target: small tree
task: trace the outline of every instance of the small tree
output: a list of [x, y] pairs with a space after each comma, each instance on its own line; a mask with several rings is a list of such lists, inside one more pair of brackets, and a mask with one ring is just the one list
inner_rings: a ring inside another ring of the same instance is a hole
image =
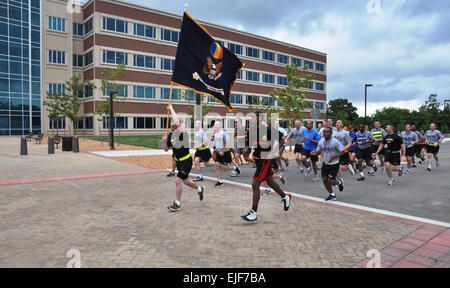
[[59, 123], [60, 118], [64, 116], [61, 105], [63, 101], [63, 97], [61, 93], [57, 93], [55, 92], [51, 93], [48, 91], [46, 91], [46, 100], [42, 101], [46, 108], [49, 114], [48, 116], [50, 120], [52, 120], [57, 126], [57, 136], [59, 136]]
[[306, 72], [308, 65], [306, 65], [299, 73], [297, 64], [290, 64], [285, 67], [287, 82], [288, 82], [286, 87], [281, 89], [277, 89], [270, 93], [270, 95], [274, 100], [282, 105], [282, 107], [271, 107], [264, 109], [271, 114], [276, 113], [280, 115], [280, 118], [288, 121], [290, 127], [296, 119], [302, 120], [304, 116], [303, 111], [305, 108], [305, 101], [306, 96], [305, 92], [298, 90], [301, 88], [309, 88], [314, 75]]
[[329, 102], [328, 107], [327, 114], [327, 118], [336, 119], [338, 118], [342, 120], [347, 119], [345, 120], [353, 121], [358, 118], [357, 109], [357, 108], [353, 106], [353, 104], [346, 99], [339, 98], [341, 99], [336, 99]]

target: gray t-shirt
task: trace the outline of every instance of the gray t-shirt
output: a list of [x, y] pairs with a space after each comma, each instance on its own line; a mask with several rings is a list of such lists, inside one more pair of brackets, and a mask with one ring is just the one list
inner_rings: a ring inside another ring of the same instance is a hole
[[218, 152], [222, 152], [225, 150], [226, 144], [229, 140], [229, 137], [223, 130], [216, 133], [215, 132], [214, 142], [214, 146]]
[[306, 127], [301, 127], [299, 130], [296, 126], [294, 129], [292, 129], [289, 135], [290, 138], [295, 138], [297, 146], [298, 145], [302, 145], [303, 141], [303, 132], [308, 129], [304, 128]]
[[433, 131], [430, 130], [426, 132], [425, 137], [429, 140], [427, 141], [431, 144], [439, 143], [438, 142], [445, 137], [443, 135], [439, 130], [435, 130]]
[[[371, 145], [371, 144], [367, 142], [370, 140], [374, 140], [374, 138], [371, 132], [367, 131], [364, 131], [362, 134], [359, 130], [358, 132], [357, 130], [356, 135], [358, 145], [358, 149], [366, 149], [370, 147]], [[363, 144], [364, 140], [367, 143]]]
[[403, 131], [401, 134], [403, 141], [407, 148], [410, 148], [414, 146], [414, 144], [413, 143], [419, 140], [419, 139], [416, 133], [410, 131], [408, 134], [406, 131]]
[[343, 147], [347, 146], [350, 143], [352, 143], [352, 139], [350, 136], [349, 132], [342, 129], [342, 130], [334, 132], [332, 135], [335, 138], [343, 145]]
[[344, 150], [344, 148], [342, 144], [336, 139], [332, 137], [327, 141], [326, 139], [322, 139], [319, 143], [317, 149], [318, 152], [323, 152], [324, 162], [327, 165], [334, 165], [339, 163], [339, 158], [337, 158], [331, 161], [330, 160], [331, 157], [339, 153]]
[[199, 147], [202, 143], [208, 140], [206, 134], [203, 129], [199, 129], [201, 130], [196, 131], [194, 135], [194, 146], [195, 146]]

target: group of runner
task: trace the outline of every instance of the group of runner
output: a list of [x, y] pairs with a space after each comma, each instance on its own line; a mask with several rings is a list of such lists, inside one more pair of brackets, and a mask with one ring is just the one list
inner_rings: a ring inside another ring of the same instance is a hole
[[[336, 201], [337, 197], [333, 190], [333, 186], [338, 186], [340, 191], [344, 191], [344, 181], [340, 173], [347, 171], [352, 175], [359, 171], [358, 181], [365, 181], [364, 167], [369, 168], [368, 175], [373, 175], [377, 172], [376, 157], [380, 160], [382, 174], [386, 173], [388, 177], [388, 185], [395, 185], [396, 181], [393, 177], [393, 172], [398, 172], [399, 176], [411, 173], [411, 168], [416, 167], [415, 158], [419, 159], [420, 164], [425, 163], [425, 153], [428, 154], [428, 171], [432, 171], [432, 159], [439, 166], [438, 152], [444, 138], [441, 132], [436, 129], [435, 124], [430, 124], [430, 131], [418, 131], [414, 125], [406, 124], [404, 132], [398, 133], [393, 125], [387, 125], [384, 130], [378, 120], [374, 124], [374, 129], [369, 131], [367, 125], [361, 124], [358, 130], [351, 125], [347, 128], [340, 119], [334, 128], [332, 118], [319, 125], [318, 130], [314, 129], [312, 121], [307, 121], [305, 128], [301, 120], [296, 120], [294, 128], [288, 133], [276, 122], [270, 128], [260, 112], [256, 112], [252, 118], [248, 130], [239, 118], [235, 120], [234, 147], [231, 142], [220, 121], [214, 123], [212, 135], [208, 137], [203, 129], [200, 121], [196, 122], [193, 147], [196, 151], [193, 160], [190, 151], [189, 137], [172, 106], [168, 106], [172, 116], [171, 132], [164, 137], [164, 151], [173, 150], [172, 171], [166, 176], [171, 177], [176, 176], [176, 200], [168, 209], [173, 212], [180, 210], [183, 184], [197, 190], [200, 200], [203, 200], [205, 188], [196, 184], [204, 180], [201, 170], [201, 163], [206, 167], [215, 167], [217, 179], [216, 187], [223, 187], [222, 173], [229, 171], [231, 177], [239, 177], [241, 173], [239, 166], [245, 162], [251, 163], [256, 170], [252, 183], [253, 193], [252, 207], [248, 213], [240, 218], [250, 222], [257, 221], [258, 204], [261, 195], [269, 195], [273, 189], [281, 198], [284, 210], [288, 212], [291, 202], [291, 195], [284, 192], [274, 179], [278, 179], [285, 185], [286, 179], [281, 172], [289, 166], [289, 159], [283, 156], [287, 144], [293, 139], [295, 140], [294, 154], [298, 169], [297, 174], [303, 173], [307, 179], [313, 171], [313, 182], [321, 180], [318, 174], [320, 169], [323, 183], [329, 195], [325, 201]], [[188, 176], [194, 166], [198, 176], [192, 182]], [[259, 190], [262, 183], [266, 188], [263, 193]], [[401, 162], [407, 163], [406, 171]], [[319, 169], [319, 155], [322, 165]], [[179, 174], [174, 174], [176, 168]]]

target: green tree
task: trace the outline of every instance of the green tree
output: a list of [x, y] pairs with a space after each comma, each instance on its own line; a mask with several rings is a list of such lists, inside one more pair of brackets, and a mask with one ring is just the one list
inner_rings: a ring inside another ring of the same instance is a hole
[[357, 108], [353, 106], [353, 104], [346, 99], [339, 98], [341, 99], [336, 99], [329, 102], [328, 106], [327, 117], [333, 119], [338, 119], [338, 118], [344, 121], [344, 119], [349, 121], [351, 122], [358, 118], [357, 109]]
[[437, 114], [438, 113], [440, 112], [440, 108], [441, 104], [437, 101], [437, 94], [431, 94], [425, 104], [420, 107], [419, 110], [420, 112]]
[[260, 103], [264, 106], [263, 111], [269, 114], [279, 114], [280, 118], [289, 122], [289, 126], [292, 127], [295, 120], [297, 119], [302, 120], [304, 116], [303, 112], [306, 104], [304, 101], [307, 95], [299, 89], [304, 88], [309, 88], [312, 83], [311, 80], [314, 79], [314, 75], [306, 72], [308, 68], [308, 65], [299, 71], [297, 64], [290, 64], [285, 67], [285, 72], [288, 84], [285, 88], [277, 89], [270, 93], [273, 100], [281, 104], [283, 107], [274, 107], [266, 106], [268, 103]]
[[64, 116], [61, 105], [63, 101], [63, 95], [60, 93], [52, 92], [54, 93], [49, 93], [49, 91], [46, 91], [46, 100], [42, 101], [47, 110], [49, 114], [48, 116], [50, 120], [52, 120], [55, 124], [56, 122], [57, 132], [57, 136], [59, 136], [59, 119]]

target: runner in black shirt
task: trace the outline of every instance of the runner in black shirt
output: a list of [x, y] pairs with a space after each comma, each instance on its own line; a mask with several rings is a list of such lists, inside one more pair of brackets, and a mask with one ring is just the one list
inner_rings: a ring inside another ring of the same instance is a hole
[[171, 104], [167, 107], [170, 111], [173, 118], [174, 125], [176, 125], [177, 129], [168, 135], [164, 135], [164, 151], [167, 152], [170, 148], [173, 150], [174, 158], [177, 163], [178, 174], [176, 178], [176, 199], [172, 205], [167, 208], [172, 212], [175, 212], [180, 210], [182, 192], [184, 184], [194, 189], [196, 189], [199, 195], [200, 201], [202, 201], [205, 188], [201, 187], [190, 181], [189, 176], [193, 163], [189, 148], [189, 136], [179, 119]]
[[398, 171], [398, 175], [402, 177], [404, 167], [397, 167], [401, 165], [401, 161], [406, 162], [406, 146], [404, 143], [402, 138], [396, 132], [394, 126], [389, 125], [386, 127], [386, 131], [388, 134], [384, 138], [382, 143], [378, 149], [375, 155], [381, 152], [384, 147], [387, 147], [386, 157], [385, 161], [386, 165], [386, 172], [389, 178], [388, 185], [395, 185], [397, 181], [393, 180], [392, 171]]
[[249, 145], [254, 148], [253, 155], [257, 168], [256, 172], [253, 178], [252, 189], [253, 187], [253, 199], [252, 208], [248, 214], [241, 217], [245, 221], [253, 222], [257, 221], [257, 210], [261, 194], [260, 190], [260, 186], [263, 181], [267, 181], [267, 183], [274, 191], [280, 195], [284, 204], [284, 210], [289, 211], [291, 199], [291, 194], [285, 194], [280, 187], [274, 180], [272, 166], [276, 159], [277, 151], [282, 139], [278, 130], [276, 130], [267, 126], [262, 123], [263, 119], [262, 118], [261, 112], [256, 112], [252, 119], [252, 126], [249, 132]]

